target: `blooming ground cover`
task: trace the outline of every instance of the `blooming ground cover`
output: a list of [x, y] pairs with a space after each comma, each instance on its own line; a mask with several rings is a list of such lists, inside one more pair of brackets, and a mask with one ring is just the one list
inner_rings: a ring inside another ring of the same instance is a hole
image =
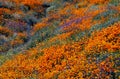
[[0, 0], [0, 79], [120, 79], [120, 0]]

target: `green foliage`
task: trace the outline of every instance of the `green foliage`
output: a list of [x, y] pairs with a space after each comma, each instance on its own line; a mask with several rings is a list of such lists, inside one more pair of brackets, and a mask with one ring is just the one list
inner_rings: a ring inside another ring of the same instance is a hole
[[116, 6], [118, 6], [120, 4], [120, 0], [111, 0], [110, 3]]

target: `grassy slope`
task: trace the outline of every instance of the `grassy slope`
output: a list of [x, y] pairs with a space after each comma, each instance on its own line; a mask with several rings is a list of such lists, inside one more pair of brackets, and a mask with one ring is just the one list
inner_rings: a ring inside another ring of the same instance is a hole
[[[25, 20], [25, 24], [19, 25], [26, 29], [21, 29], [21, 27], [12, 29], [12, 27], [7, 27], [7, 23], [3, 24], [2, 22], [0, 27], [2, 30], [0, 31], [3, 35], [11, 32], [11, 34], [5, 38], [7, 39], [5, 43], [1, 45], [0, 64], [1, 64], [0, 69], [0, 79], [22, 79], [26, 78], [31, 79], [67, 79], [93, 79], [91, 78], [103, 79], [118, 78], [120, 74], [119, 55], [120, 57], [120, 30], [119, 32], [120, 26], [120, 13], [119, 0], [106, 2], [104, 1], [95, 0], [96, 2], [79, 1], [74, 2], [68, 0], [67, 2], [55, 0], [49, 4], [52, 6], [47, 9], [48, 12], [45, 18], [44, 13], [35, 8], [39, 7], [33, 4], [41, 5], [41, 3], [35, 2], [31, 5], [27, 2], [31, 9], [29, 11], [29, 7], [25, 6], [22, 10], [24, 11], [19, 10], [19, 5], [17, 6], [18, 8], [9, 12], [9, 7], [5, 12], [7, 17], [0, 17], [3, 21], [7, 19], [10, 22], [15, 23], [17, 22], [12, 22], [18, 20], [17, 23]], [[21, 16], [20, 21], [14, 16], [7, 16], [14, 11]], [[31, 21], [35, 25], [30, 26]], [[5, 30], [2, 28], [6, 28], [11, 31]], [[39, 11], [41, 13], [38, 15]], [[6, 45], [9, 43], [11, 45]], [[25, 2], [23, 1], [22, 5]], [[12, 26], [15, 24], [11, 25]], [[28, 24], [28, 29], [27, 27]]]

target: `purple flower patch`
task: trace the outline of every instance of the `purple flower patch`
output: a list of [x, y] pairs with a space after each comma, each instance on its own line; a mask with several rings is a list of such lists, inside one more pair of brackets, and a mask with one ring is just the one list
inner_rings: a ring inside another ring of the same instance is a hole
[[26, 30], [26, 23], [22, 22], [13, 21], [9, 20], [7, 20], [5, 24], [5, 26], [6, 26], [12, 30], [16, 32], [18, 32]]
[[76, 23], [77, 24], [81, 22], [82, 22], [83, 19], [86, 19], [90, 17], [91, 16], [83, 16], [85, 17], [81, 17], [70, 21], [60, 26], [61, 28], [62, 29], [66, 27], [71, 25], [72, 23]]

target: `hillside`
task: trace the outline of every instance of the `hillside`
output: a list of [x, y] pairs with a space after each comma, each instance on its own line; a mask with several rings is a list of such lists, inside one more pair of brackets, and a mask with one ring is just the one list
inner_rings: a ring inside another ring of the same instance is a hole
[[120, 0], [0, 0], [0, 79], [120, 79]]

